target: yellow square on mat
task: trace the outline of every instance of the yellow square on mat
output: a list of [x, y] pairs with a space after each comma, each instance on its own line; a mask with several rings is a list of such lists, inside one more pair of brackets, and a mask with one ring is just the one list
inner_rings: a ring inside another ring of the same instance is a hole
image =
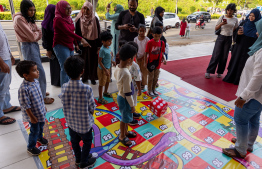
[[[95, 118], [105, 115], [106, 113], [102, 111], [99, 111], [95, 110], [94, 112], [94, 116], [93, 114], [94, 118]], [[105, 106], [101, 105], [103, 106], [96, 107], [99, 109], [108, 110]]]
[[107, 152], [110, 152], [112, 150], [112, 151], [116, 151], [116, 155], [121, 156], [123, 155], [125, 151], [118, 149], [119, 146], [125, 146], [120, 142], [114, 146], [113, 149], [112, 149]]
[[190, 135], [191, 135], [197, 131], [203, 128], [203, 126], [197, 123], [190, 119], [187, 119], [185, 120], [180, 123], [180, 127], [187, 133]]
[[240, 163], [233, 159], [232, 159], [221, 169], [246, 169], [246, 167], [245, 167]]
[[98, 126], [99, 129], [100, 127], [100, 129], [105, 127], [96, 119], [94, 119], [94, 124]]
[[118, 136], [116, 133], [116, 131], [120, 130], [120, 122], [119, 121], [117, 122], [112, 124], [106, 127], [106, 129], [116, 137]]
[[259, 136], [258, 135], [256, 141], [262, 144], [262, 138]]
[[223, 148], [227, 148], [231, 146], [232, 144], [232, 142], [222, 137], [214, 143], [213, 144], [213, 145]]
[[200, 112], [204, 111], [207, 107], [201, 103], [197, 102], [193, 102], [193, 105], [191, 107], [195, 110], [193, 111]]
[[163, 87], [169, 88], [173, 88], [175, 85], [171, 83], [169, 83], [162, 86], [165, 86]]
[[[164, 131], [167, 130], [167, 129], [172, 127], [173, 125], [174, 124], [167, 119], [163, 117], [159, 117], [161, 118], [157, 118], [157, 119], [150, 122], [150, 123], [160, 130], [160, 131]], [[165, 127], [162, 126], [165, 125]]]
[[137, 103], [137, 106], [135, 107], [137, 112], [140, 113], [144, 111], [149, 110], [149, 108], [145, 105], [141, 103]]
[[216, 103], [216, 105], [220, 107], [222, 109], [224, 110], [222, 111], [228, 112], [232, 110], [232, 108], [226, 106], [220, 103]]
[[191, 142], [185, 139], [182, 140], [178, 143], [185, 147], [193, 153], [197, 155], [198, 155], [206, 149], [207, 148], [194, 144]]
[[220, 123], [226, 125], [224, 126], [229, 126], [229, 124], [227, 124], [233, 120], [225, 116], [222, 116], [220, 117], [219, 118], [214, 121], [216, 121]]
[[175, 91], [171, 91], [166, 93], [163, 95], [168, 96], [174, 98], [176, 98], [177, 93]]
[[42, 151], [40, 155], [38, 156], [42, 164], [44, 169], [46, 169], [51, 165], [49, 161], [50, 157], [48, 154], [48, 151]]
[[153, 145], [148, 141], [147, 140], [131, 148], [134, 150], [140, 151], [142, 153], [146, 153], [151, 150], [154, 146], [155, 145]]

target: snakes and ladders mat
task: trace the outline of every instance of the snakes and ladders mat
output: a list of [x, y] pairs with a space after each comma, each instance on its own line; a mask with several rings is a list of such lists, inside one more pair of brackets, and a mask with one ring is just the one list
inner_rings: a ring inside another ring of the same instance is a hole
[[[105, 98], [109, 103], [105, 105], [97, 104], [97, 108], [94, 114], [93, 137], [94, 135], [91, 152], [97, 159], [94, 169], [133, 169], [137, 168], [154, 169], [212, 169], [216, 168], [229, 169], [237, 169], [248, 168], [257, 169], [262, 168], [262, 125], [258, 137], [255, 143], [253, 153], [249, 153], [245, 159], [231, 158], [221, 153], [223, 148], [235, 146], [230, 140], [236, 136], [233, 118], [234, 110], [231, 108], [163, 79], [161, 79], [157, 91], [162, 99], [164, 99], [168, 104], [167, 112], [159, 118], [152, 113], [149, 109], [151, 98], [144, 92], [138, 99], [138, 103], [135, 110], [142, 115], [136, 126], [129, 126], [128, 130], [133, 131], [137, 133], [137, 137], [132, 139], [132, 145], [129, 147], [124, 146], [118, 139], [121, 116], [116, 100], [117, 93], [113, 93], [113, 98]], [[74, 156], [71, 146], [68, 127], [61, 108], [47, 113], [47, 119], [44, 131], [45, 138], [49, 139], [49, 146], [43, 146], [37, 145], [42, 152], [35, 161], [42, 164], [37, 168], [51, 169], [76, 168]], [[25, 133], [28, 135], [30, 129], [28, 123], [23, 123]]]

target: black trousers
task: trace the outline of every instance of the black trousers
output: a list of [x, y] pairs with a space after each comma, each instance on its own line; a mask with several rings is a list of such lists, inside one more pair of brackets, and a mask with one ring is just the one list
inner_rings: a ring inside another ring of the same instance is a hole
[[217, 40], [216, 40], [212, 56], [207, 69], [206, 72], [207, 73], [209, 73], [214, 74], [217, 68], [217, 73], [219, 74], [223, 74], [226, 66], [228, 55], [232, 42], [232, 36], [228, 36], [218, 35]]

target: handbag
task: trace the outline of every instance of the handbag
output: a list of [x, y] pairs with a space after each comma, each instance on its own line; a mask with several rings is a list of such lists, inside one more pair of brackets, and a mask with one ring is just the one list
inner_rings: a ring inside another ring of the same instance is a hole
[[151, 62], [149, 62], [149, 57], [148, 59], [147, 68], [149, 72], [151, 72], [157, 68], [159, 64], [160, 57], [162, 50], [162, 42], [160, 39], [161, 44], [160, 51], [158, 58], [159, 59], [154, 60]]
[[[220, 35], [221, 31], [221, 27], [217, 30], [215, 30], [215, 35]], [[222, 23], [223, 21], [224, 15], [223, 14], [221, 21]]]

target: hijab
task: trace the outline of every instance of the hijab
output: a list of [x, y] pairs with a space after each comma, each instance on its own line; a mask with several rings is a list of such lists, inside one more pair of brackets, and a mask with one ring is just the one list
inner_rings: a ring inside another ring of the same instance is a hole
[[42, 25], [42, 27], [48, 30], [50, 30], [54, 31], [53, 26], [53, 20], [55, 16], [55, 12], [56, 6], [51, 4], [47, 6], [45, 10], [44, 20], [43, 21], [41, 25]]
[[262, 21], [261, 19], [255, 23], [257, 32], [258, 32], [259, 36], [253, 45], [249, 48], [251, 50], [247, 53], [251, 56], [256, 52], [262, 48]]
[[56, 6], [55, 13], [55, 18], [61, 18], [67, 22], [67, 23], [72, 24], [73, 24], [73, 22], [70, 16], [66, 15], [65, 12], [65, 8], [70, 4], [66, 1], [62, 0], [58, 2]]
[[[75, 20], [76, 23], [80, 18], [80, 24], [82, 36], [83, 37], [89, 40], [94, 40], [98, 38], [98, 31], [97, 26], [96, 17], [93, 11], [93, 5], [89, 2], [88, 1], [84, 3], [81, 10], [77, 16]], [[90, 14], [88, 15], [87, 16], [84, 12], [84, 7], [86, 7], [90, 10]]]
[[115, 13], [122, 13], [120, 12], [124, 11], [124, 7], [122, 5], [118, 4], [116, 5], [116, 9]]
[[165, 9], [159, 6], [159, 8], [158, 6], [155, 10], [155, 16], [159, 18], [160, 21], [163, 22], [163, 18], [160, 16], [160, 12], [161, 14], [164, 10], [165, 12]]
[[261, 19], [261, 15], [259, 10], [258, 9], [254, 9], [249, 13], [253, 13], [255, 15], [255, 19], [254, 21], [250, 21], [249, 18], [249, 16], [250, 14], [246, 16], [246, 20], [244, 26], [243, 25], [244, 31], [244, 35], [245, 35], [249, 37], [257, 38], [256, 31], [257, 33], [255, 22], [256, 22]]

